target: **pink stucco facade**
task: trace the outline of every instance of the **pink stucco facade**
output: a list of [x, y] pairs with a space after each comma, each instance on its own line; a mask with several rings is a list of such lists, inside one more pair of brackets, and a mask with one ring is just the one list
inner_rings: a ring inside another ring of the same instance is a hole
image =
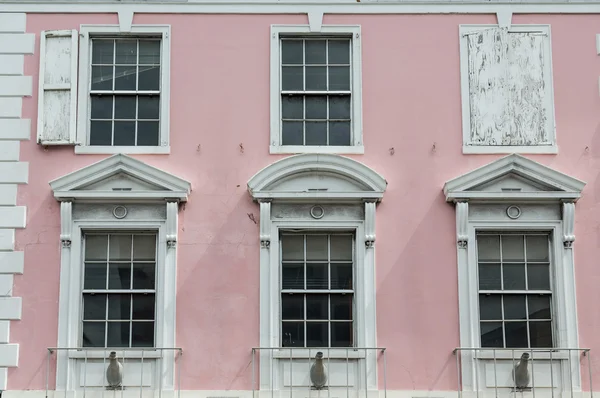
[[[307, 25], [307, 14], [134, 14], [133, 24], [169, 24], [171, 28], [170, 123], [170, 154], [131, 155], [137, 159], [191, 182], [192, 191], [179, 212], [177, 267], [176, 346], [183, 348], [181, 390], [251, 390], [250, 349], [259, 346], [259, 224], [259, 208], [247, 191], [246, 182], [261, 169], [288, 155], [269, 154], [270, 47], [268, 38], [271, 24]], [[362, 38], [362, 106], [364, 154], [347, 155], [380, 173], [389, 183], [377, 210], [375, 280], [377, 346], [387, 348], [387, 390], [457, 391], [457, 367], [453, 349], [460, 346], [455, 209], [444, 199], [443, 183], [504, 156], [499, 154], [463, 155], [460, 80], [459, 24], [497, 24], [495, 13], [415, 14], [324, 14], [323, 25], [360, 25]], [[10, 321], [10, 343], [20, 344], [18, 366], [8, 368], [8, 390], [45, 390], [46, 349], [57, 345], [60, 265], [60, 207], [48, 182], [111, 155], [75, 154], [72, 146], [43, 147], [34, 140], [38, 114], [39, 40], [43, 30], [79, 29], [80, 24], [118, 24], [117, 13], [51, 13], [31, 11], [26, 15], [26, 32], [35, 35], [35, 54], [25, 56], [24, 75], [33, 77], [32, 95], [23, 99], [22, 118], [31, 119], [32, 139], [21, 142], [19, 160], [29, 163], [29, 182], [18, 187], [17, 206], [27, 206], [26, 227], [16, 230], [15, 251], [24, 251], [24, 274], [15, 275], [12, 296], [22, 297], [22, 319]], [[600, 129], [598, 83], [600, 60], [594, 49], [600, 14], [514, 13], [512, 24], [550, 24], [557, 154], [524, 154], [530, 159], [587, 183], [576, 205], [574, 259], [579, 346], [600, 351], [598, 303], [600, 275], [597, 265], [600, 235], [596, 220], [600, 219]], [[593, 384], [599, 385], [600, 379], [592, 353]]]

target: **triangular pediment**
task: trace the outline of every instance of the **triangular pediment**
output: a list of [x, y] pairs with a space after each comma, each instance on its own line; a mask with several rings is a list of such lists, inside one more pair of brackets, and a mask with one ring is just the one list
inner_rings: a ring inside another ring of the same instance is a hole
[[447, 182], [444, 186], [444, 192], [447, 201], [479, 200], [578, 200], [586, 183], [517, 154], [511, 154]]
[[288, 157], [275, 162], [261, 170], [248, 181], [248, 190], [254, 199], [312, 200], [316, 199], [336, 201], [347, 200], [364, 200], [368, 199], [381, 200], [387, 185], [385, 179], [372, 169], [361, 163], [343, 156], [326, 154], [303, 154]]
[[151, 200], [171, 200], [186, 201], [191, 189], [190, 183], [180, 178], [124, 154], [117, 154], [54, 180], [50, 182], [55, 197], [60, 200], [112, 200], [110, 199], [144, 201]]

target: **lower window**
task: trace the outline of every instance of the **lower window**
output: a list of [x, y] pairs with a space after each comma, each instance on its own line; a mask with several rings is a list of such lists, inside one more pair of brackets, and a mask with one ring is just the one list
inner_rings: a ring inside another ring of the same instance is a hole
[[550, 234], [541, 232], [530, 232], [522, 233], [504, 232], [498, 233], [482, 232], [477, 234], [477, 254], [478, 268], [481, 347], [504, 348], [544, 348], [553, 347], [552, 290], [551, 255]]
[[281, 346], [286, 347], [352, 347], [354, 343], [354, 286], [355, 242], [353, 233], [330, 233], [309, 232], [305, 233], [282, 233], [280, 237], [281, 279]]
[[155, 343], [156, 263], [157, 237], [155, 232], [107, 233], [86, 232], [83, 237], [84, 271], [82, 298], [83, 302], [82, 321], [82, 347], [153, 347]]

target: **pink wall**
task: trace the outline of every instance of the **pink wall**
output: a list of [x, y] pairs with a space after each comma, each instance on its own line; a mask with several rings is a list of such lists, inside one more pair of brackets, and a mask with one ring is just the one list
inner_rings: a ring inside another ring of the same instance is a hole
[[[136, 15], [133, 22], [172, 24], [171, 115], [171, 155], [136, 156], [146, 162], [191, 181], [194, 190], [180, 217], [180, 244], [178, 254], [177, 345], [184, 347], [182, 389], [250, 389], [250, 348], [259, 344], [259, 260], [258, 227], [247, 215], [259, 216], [245, 189], [247, 180], [258, 170], [279, 158], [269, 154], [269, 24], [307, 23], [306, 15]], [[446, 390], [456, 388], [456, 369], [452, 349], [459, 345], [456, 253], [454, 209], [445, 203], [441, 190], [444, 182], [498, 157], [477, 155], [463, 156], [460, 101], [458, 25], [462, 23], [497, 23], [494, 15], [371, 15], [325, 16], [324, 24], [358, 24], [362, 25], [364, 133], [365, 155], [355, 157], [386, 177], [389, 185], [377, 217], [377, 277], [378, 345], [388, 348], [388, 389]], [[600, 245], [600, 230], [594, 221], [600, 218], [600, 120], [598, 88], [600, 61], [594, 50], [594, 39], [600, 25], [600, 16], [572, 15], [514, 15], [513, 23], [551, 23], [556, 117], [560, 155], [529, 156], [588, 183], [577, 207], [576, 268], [580, 346], [599, 350], [600, 313], [595, 309], [600, 297], [600, 274], [597, 270], [597, 249]], [[17, 250], [25, 250], [25, 274], [15, 277], [14, 296], [23, 296], [23, 320], [12, 322], [11, 341], [20, 344], [20, 366], [9, 370], [9, 389], [44, 389], [46, 347], [56, 346], [59, 279], [59, 204], [54, 200], [47, 182], [107, 156], [74, 155], [72, 148], [41, 149], [33, 139], [22, 144], [21, 159], [30, 163], [29, 185], [19, 187], [18, 204], [28, 206], [27, 228], [17, 232]], [[33, 93], [37, 92], [40, 31], [51, 29], [78, 29], [81, 23], [117, 23], [116, 15], [46, 15], [28, 15], [27, 30], [37, 35], [36, 55], [26, 59], [26, 74], [33, 76]], [[37, 98], [25, 98], [23, 116], [33, 120], [32, 132], [36, 130]]]

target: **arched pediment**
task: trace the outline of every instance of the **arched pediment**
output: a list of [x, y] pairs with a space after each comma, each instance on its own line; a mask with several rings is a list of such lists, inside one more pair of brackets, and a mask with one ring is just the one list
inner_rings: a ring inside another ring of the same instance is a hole
[[254, 199], [285, 199], [292, 200], [317, 199], [337, 201], [344, 200], [361, 200], [368, 199], [379, 200], [383, 197], [387, 184], [386, 180], [376, 172], [367, 166], [359, 162], [343, 156], [327, 154], [302, 154], [288, 157], [275, 162], [264, 168], [254, 175], [248, 182], [248, 190]]

